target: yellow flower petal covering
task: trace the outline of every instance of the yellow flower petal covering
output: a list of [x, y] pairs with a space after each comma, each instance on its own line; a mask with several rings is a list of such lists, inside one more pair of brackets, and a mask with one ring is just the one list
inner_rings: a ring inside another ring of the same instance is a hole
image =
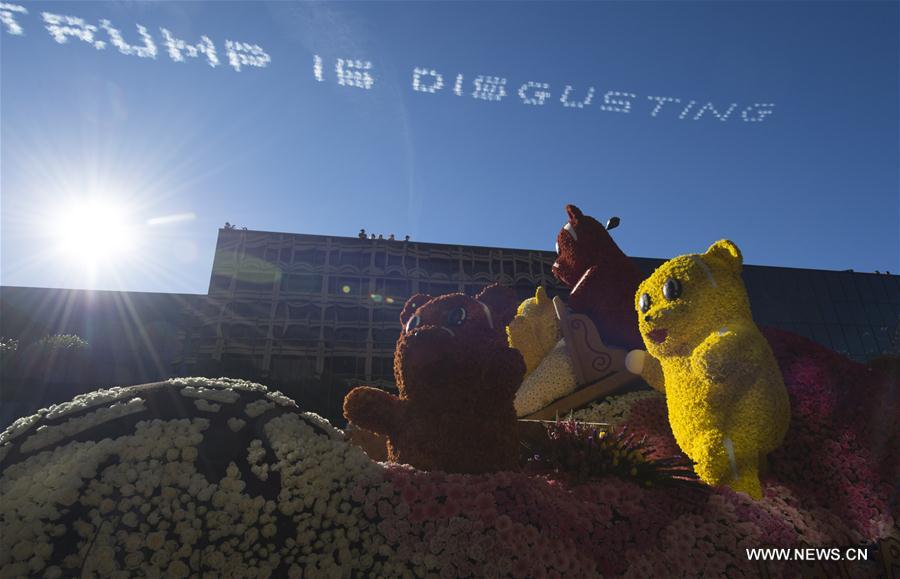
[[517, 314], [507, 328], [507, 332], [510, 347], [520, 350], [526, 364], [526, 377], [537, 368], [540, 363], [556, 345], [559, 338], [559, 331], [558, 322], [552, 301], [542, 286], [537, 288], [535, 297], [524, 300], [518, 307]]
[[514, 401], [514, 406], [518, 417], [526, 416], [542, 409], [554, 401], [573, 392], [577, 387], [575, 372], [570, 352], [564, 340], [560, 339], [557, 344], [540, 362], [537, 368], [524, 379], [517, 392]]
[[742, 257], [738, 246], [727, 240], [719, 240], [706, 253], [679, 256], [663, 264], [639, 286], [635, 299], [640, 331], [649, 355], [632, 352], [627, 361], [628, 369], [640, 373], [655, 389], [665, 392], [670, 422], [677, 444], [696, 463], [695, 469], [700, 478], [711, 485], [725, 485], [759, 499], [762, 495], [758, 473], [766, 455], [781, 444], [790, 422], [789, 399], [776, 361], [768, 343], [752, 320], [749, 302], [741, 277]]

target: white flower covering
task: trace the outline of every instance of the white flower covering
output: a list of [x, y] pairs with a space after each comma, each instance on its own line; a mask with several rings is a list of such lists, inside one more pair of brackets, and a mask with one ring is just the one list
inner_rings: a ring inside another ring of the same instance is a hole
[[514, 401], [517, 416], [527, 416], [545, 407], [554, 401], [574, 391], [577, 385], [573, 363], [565, 339], [560, 339], [557, 344], [544, 358], [533, 372], [526, 377], [517, 392]]
[[294, 559], [288, 576], [348, 576], [347, 571], [360, 564], [365, 554], [377, 552], [383, 540], [374, 527], [369, 526], [360, 507], [351, 502], [351, 489], [362, 476], [380, 477], [380, 467], [371, 461], [360, 448], [334, 438], [316, 435], [315, 430], [298, 414], [285, 414], [268, 421], [264, 429], [278, 460], [270, 469], [281, 473], [282, 487], [277, 507], [281, 513], [291, 518], [296, 527], [296, 544], [289, 554]]
[[663, 394], [654, 390], [632, 392], [609, 397], [588, 407], [575, 412], [573, 418], [578, 421], [607, 423], [612, 427], [616, 427], [621, 423], [626, 420], [634, 404], [642, 400], [657, 398], [664, 398]]
[[246, 405], [245, 410], [245, 414], [251, 418], [255, 418], [267, 411], [275, 408], [275, 404], [267, 400], [263, 399], [252, 402]]
[[[110, 405], [91, 411], [86, 399], [62, 412], [79, 410], [83, 412], [60, 424], [41, 425], [47, 411], [19, 424], [39, 425], [19, 443], [16, 457], [0, 471], [0, 576], [188, 577], [203, 574], [219, 577], [316, 576], [385, 576], [391, 573], [391, 552], [352, 494], [361, 485], [382, 485], [383, 470], [358, 448], [343, 441], [342, 433], [316, 414], [299, 413], [291, 400], [248, 382], [199, 379], [120, 389], [121, 399], [141, 392], [141, 398], [105, 400]], [[132, 410], [169, 411], [157, 402], [145, 404], [147, 398], [190, 388], [196, 404], [176, 408], [194, 417], [140, 420], [127, 417]], [[229, 413], [243, 409], [249, 419], [195, 416], [212, 392], [251, 393], [214, 406], [235, 405]], [[104, 423], [103, 440], [74, 441], [70, 437], [99, 422]], [[241, 436], [248, 421], [264, 436], [250, 440], [243, 453], [230, 442]], [[268, 410], [282, 408], [282, 412], [263, 415], [249, 408]], [[217, 449], [201, 461], [199, 456], [211, 448]], [[18, 443], [7, 442], [4, 456]]]
[[217, 412], [221, 409], [221, 405], [219, 404], [209, 402], [208, 399], [202, 398], [194, 401], [194, 404], [199, 410], [209, 412]]
[[187, 386], [181, 390], [181, 396], [197, 398], [213, 401], [228, 403], [235, 403], [240, 397], [238, 393], [228, 389], [216, 389], [200, 387]]
[[120, 417], [146, 410], [143, 398], [134, 398], [127, 402], [115, 402], [111, 406], [99, 409], [79, 417], [70, 419], [57, 426], [42, 426], [24, 441], [21, 448], [22, 452], [28, 453], [59, 442], [66, 438]]
[[36, 423], [41, 419], [41, 413], [36, 414], [20, 418], [15, 421], [2, 433], [0, 433], [0, 444], [6, 444], [27, 431]]

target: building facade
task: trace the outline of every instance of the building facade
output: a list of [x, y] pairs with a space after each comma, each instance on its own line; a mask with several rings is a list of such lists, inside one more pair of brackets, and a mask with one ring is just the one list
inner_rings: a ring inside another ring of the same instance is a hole
[[[225, 372], [248, 372], [280, 384], [304, 376], [326, 376], [345, 385], [364, 383], [393, 388], [393, 350], [400, 331], [399, 314], [406, 299], [417, 293], [440, 294], [458, 291], [473, 294], [494, 281], [514, 288], [521, 300], [534, 295], [536, 287], [543, 284], [550, 295], [566, 296], [566, 291], [551, 274], [554, 252], [224, 229], [218, 239], [206, 309], [186, 334], [184, 363], [187, 374], [193, 365], [202, 369], [209, 361], [220, 362]], [[748, 265], [743, 273], [756, 321], [804, 335], [848, 356], [862, 361], [892, 351], [900, 313], [900, 277], [893, 275], [754, 266]], [[663, 260], [635, 258], [639, 266], [648, 274]]]
[[[177, 376], [241, 377], [259, 381], [292, 396], [307, 409], [339, 422], [343, 395], [354, 385], [367, 384], [393, 389], [393, 353], [400, 331], [399, 314], [407, 298], [417, 293], [439, 294], [461, 291], [472, 295], [494, 281], [514, 288], [521, 300], [534, 295], [537, 286], [543, 285], [551, 296], [568, 294], [551, 274], [554, 252], [224, 229], [219, 232], [208, 295], [196, 295], [0, 287], [0, 339], [19, 343], [16, 352], [0, 347], [0, 426], [42, 407], [98, 387], [141, 383]], [[897, 354], [900, 313], [900, 277], [894, 275], [751, 266], [743, 271], [756, 322], [802, 334], [862, 362], [887, 353]], [[88, 341], [89, 348], [48, 359], [40, 338], [58, 333], [76, 334]], [[663, 260], [634, 258], [648, 275]]]

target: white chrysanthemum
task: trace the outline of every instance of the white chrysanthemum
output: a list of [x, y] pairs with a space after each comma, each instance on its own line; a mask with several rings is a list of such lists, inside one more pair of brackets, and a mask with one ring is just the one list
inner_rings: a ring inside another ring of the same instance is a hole
[[578, 421], [607, 423], [614, 428], [627, 419], [633, 405], [642, 400], [658, 398], [664, 398], [663, 393], [653, 390], [626, 393], [622, 395], [610, 396], [599, 402], [593, 404], [587, 408], [575, 412], [573, 418]]

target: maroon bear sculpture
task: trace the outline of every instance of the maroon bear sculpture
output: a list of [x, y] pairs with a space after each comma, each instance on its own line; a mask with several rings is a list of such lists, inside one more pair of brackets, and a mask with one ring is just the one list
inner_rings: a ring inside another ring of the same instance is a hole
[[612, 239], [606, 228], [593, 218], [585, 215], [574, 205], [566, 205], [568, 220], [557, 236], [557, 259], [552, 268], [555, 276], [571, 290], [569, 305], [575, 312], [587, 315], [594, 323], [605, 344], [630, 349], [645, 348], [639, 332], [634, 302], [634, 297], [639, 284], [645, 277], [632, 260], [623, 253]]
[[515, 314], [516, 298], [513, 291], [495, 284], [486, 288], [474, 298], [458, 293], [435, 297], [418, 294], [409, 299], [400, 315], [404, 330], [396, 345], [394, 367], [399, 397], [372, 387], [357, 387], [345, 397], [343, 408], [345, 417], [356, 426], [388, 437], [388, 459], [394, 462], [409, 464], [420, 469], [460, 473], [478, 473], [515, 469], [519, 455], [516, 415], [512, 401], [525, 373], [525, 364], [519, 351], [509, 347], [505, 329]]

